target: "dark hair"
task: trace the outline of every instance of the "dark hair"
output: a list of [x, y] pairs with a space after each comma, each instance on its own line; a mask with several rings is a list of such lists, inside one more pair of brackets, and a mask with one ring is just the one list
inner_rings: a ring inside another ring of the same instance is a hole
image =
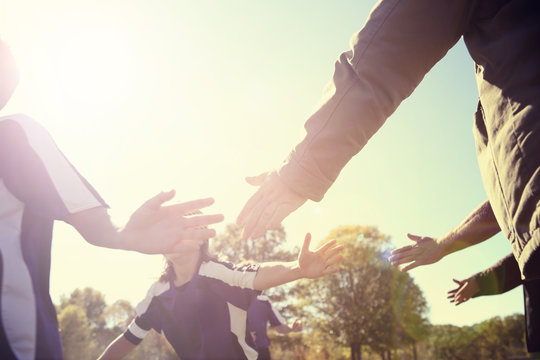
[[[172, 262], [166, 259], [164, 270], [157, 281], [165, 283], [168, 282], [176, 280], [176, 276]], [[209, 253], [209, 240], [205, 240], [201, 245], [200, 249], [199, 258], [198, 264], [200, 265], [202, 262], [206, 262], [212, 260], [216, 260], [217, 257]]]

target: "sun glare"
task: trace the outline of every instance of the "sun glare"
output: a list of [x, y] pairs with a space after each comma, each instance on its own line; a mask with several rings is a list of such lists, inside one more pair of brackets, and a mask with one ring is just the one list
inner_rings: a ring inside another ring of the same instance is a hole
[[83, 27], [79, 26], [72, 26], [69, 31], [60, 35], [56, 45], [55, 69], [62, 94], [65, 98], [78, 103], [97, 105], [101, 105], [127, 94], [131, 86], [130, 62], [129, 49], [125, 48], [126, 44], [118, 32], [113, 29]]

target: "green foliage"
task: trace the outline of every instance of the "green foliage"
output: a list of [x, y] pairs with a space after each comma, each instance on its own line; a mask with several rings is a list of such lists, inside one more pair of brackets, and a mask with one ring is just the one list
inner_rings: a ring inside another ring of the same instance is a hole
[[340, 344], [351, 349], [351, 359], [360, 358], [362, 347], [368, 346], [374, 352], [383, 354], [401, 345], [414, 343], [426, 335], [426, 303], [422, 293], [407, 273], [401, 273], [390, 266], [385, 259], [385, 248], [389, 243], [389, 237], [381, 233], [375, 227], [343, 226], [333, 229], [326, 240], [334, 238], [345, 246], [344, 257], [338, 274], [317, 279], [302, 281], [296, 288], [296, 295], [300, 300], [298, 306], [313, 316], [307, 325], [312, 329], [319, 329], [331, 335]]
[[94, 336], [91, 325], [90, 325], [84, 308], [74, 304], [64, 306], [58, 317], [64, 352], [64, 358], [67, 360], [89, 360], [96, 358], [97, 343]]

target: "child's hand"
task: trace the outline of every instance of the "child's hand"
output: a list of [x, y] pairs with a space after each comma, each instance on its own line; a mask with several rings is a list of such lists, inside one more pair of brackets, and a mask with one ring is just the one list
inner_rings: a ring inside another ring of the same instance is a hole
[[303, 327], [301, 320], [297, 319], [296, 318], [291, 328], [293, 332], [298, 332], [302, 331]]
[[307, 233], [300, 253], [298, 259], [298, 263], [303, 277], [308, 278], [317, 278], [326, 275], [338, 272], [340, 270], [336, 267], [331, 267], [342, 260], [343, 255], [339, 254], [344, 248], [342, 245], [336, 246], [336, 240], [334, 239], [327, 242], [315, 251], [310, 251], [309, 248], [311, 239], [311, 235]]
[[478, 292], [479, 288], [477, 283], [473, 278], [468, 279], [460, 281], [455, 279], [452, 280], [458, 285], [458, 287], [448, 292], [448, 298], [451, 303], [455, 303], [456, 306], [468, 300]]

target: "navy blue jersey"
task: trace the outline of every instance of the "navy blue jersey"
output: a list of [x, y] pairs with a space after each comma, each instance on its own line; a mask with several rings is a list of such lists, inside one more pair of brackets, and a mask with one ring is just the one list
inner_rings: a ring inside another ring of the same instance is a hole
[[22, 115], [0, 117], [0, 358], [4, 360], [13, 359], [62, 359], [62, 351], [55, 310], [49, 294], [49, 281], [52, 233], [54, 219], [64, 220], [68, 214], [106, 205], [87, 182], [78, 173], [59, 150], [47, 131], [29, 117]]
[[227, 263], [211, 260], [202, 263], [198, 271], [189, 282], [181, 286], [176, 286], [171, 282], [155, 282], [151, 287], [145, 299], [136, 306], [137, 315], [124, 334], [125, 338], [134, 344], [138, 344], [151, 329], [163, 334], [175, 350], [182, 360], [249, 360], [257, 358], [257, 352], [247, 329], [247, 310], [260, 292], [253, 289], [253, 283], [259, 265], [248, 265], [237, 267]]
[[248, 311], [248, 318], [249, 330], [255, 338], [255, 343], [258, 349], [267, 348], [270, 346], [270, 341], [267, 335], [267, 324], [269, 323], [271, 327], [274, 327], [286, 323], [285, 319], [272, 306], [268, 297], [261, 295], [260, 294], [250, 307]]

